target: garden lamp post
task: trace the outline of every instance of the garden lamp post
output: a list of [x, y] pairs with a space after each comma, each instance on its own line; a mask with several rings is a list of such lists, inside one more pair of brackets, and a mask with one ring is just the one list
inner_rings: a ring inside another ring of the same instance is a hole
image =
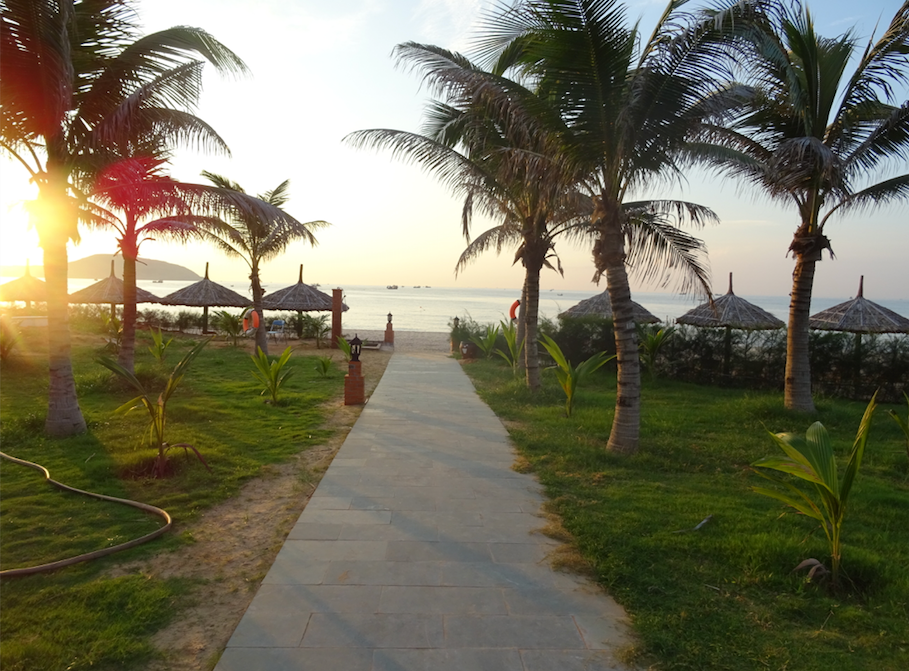
[[365, 381], [362, 375], [360, 356], [362, 349], [362, 342], [356, 334], [349, 342], [351, 354], [351, 359], [348, 364], [348, 373], [345, 377], [345, 405], [361, 405], [365, 403]]
[[392, 322], [393, 316], [390, 311], [387, 316], [387, 322], [384, 340], [385, 343], [394, 348], [394, 333], [393, 326]]

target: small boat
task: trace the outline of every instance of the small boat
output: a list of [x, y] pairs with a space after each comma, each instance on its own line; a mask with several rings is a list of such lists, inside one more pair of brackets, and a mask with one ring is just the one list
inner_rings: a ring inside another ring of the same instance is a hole
[[396, 290], [399, 288], [398, 285], [387, 285], [387, 289], [392, 290]]
[[153, 280], [153, 283], [163, 283], [163, 280], [157, 279], [159, 280]]

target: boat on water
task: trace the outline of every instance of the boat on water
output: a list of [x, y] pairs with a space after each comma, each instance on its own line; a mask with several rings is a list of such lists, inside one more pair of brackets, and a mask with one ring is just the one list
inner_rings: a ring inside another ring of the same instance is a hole
[[157, 279], [159, 280], [154, 280], [151, 282], [156, 283], [163, 283], [163, 280]]
[[399, 288], [398, 285], [387, 285], [387, 289], [392, 290], [396, 290]]

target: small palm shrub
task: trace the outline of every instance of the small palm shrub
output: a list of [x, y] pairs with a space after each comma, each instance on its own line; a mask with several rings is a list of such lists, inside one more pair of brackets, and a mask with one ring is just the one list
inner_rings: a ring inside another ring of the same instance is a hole
[[352, 357], [351, 346], [349, 342], [344, 338], [342, 336], [338, 336], [337, 341], [338, 346], [345, 358], [345, 362], [350, 362]]
[[259, 395], [270, 394], [272, 404], [278, 404], [278, 393], [285, 382], [295, 373], [287, 364], [291, 356], [291, 349], [289, 345], [279, 357], [271, 362], [261, 348], [257, 348], [257, 354], [250, 356], [256, 368], [252, 373], [265, 387]]
[[191, 449], [207, 470], [211, 470], [200, 453], [194, 446], [184, 443], [170, 445], [165, 440], [167, 403], [183, 379], [190, 364], [211, 339], [200, 342], [191, 349], [175, 367], [168, 379], [163, 391], [155, 397], [154, 393], [149, 391], [135, 375], [110, 358], [100, 357], [97, 362], [107, 368], [124, 380], [140, 394], [117, 409], [116, 413], [127, 413], [139, 407], [143, 407], [147, 411], [149, 420], [148, 429], [149, 443], [158, 451], [153, 468], [155, 478], [162, 478], [166, 475], [167, 453], [172, 447], [182, 447], [185, 453]]
[[470, 339], [482, 352], [485, 358], [491, 358], [493, 354], [496, 350], [496, 346], [499, 335], [499, 330], [498, 326], [487, 326], [484, 336], [472, 336]]
[[[849, 495], [855, 478], [860, 468], [876, 403], [876, 394], [869, 403], [861, 420], [845, 470], [840, 478], [830, 438], [824, 426], [819, 421], [812, 424], [804, 437], [790, 433], [769, 434], [785, 456], [766, 457], [752, 463], [758, 474], [783, 488], [752, 487], [755, 492], [779, 500], [803, 514], [818, 521], [827, 538], [831, 557], [830, 573], [834, 586], [839, 584], [842, 550], [841, 533]], [[792, 476], [810, 484], [809, 493], [795, 486], [789, 478], [772, 477], [765, 470], [770, 470]], [[815, 559], [803, 561], [797, 568], [812, 567], [809, 576], [826, 573], [828, 569]]]
[[541, 337], [540, 342], [556, 363], [556, 376], [566, 396], [566, 416], [570, 417], [572, 412], [574, 398], [578, 385], [586, 378], [616, 356], [608, 355], [604, 352], [597, 353], [574, 367], [565, 356], [557, 343], [544, 333]]
[[515, 323], [500, 322], [503, 337], [505, 341], [505, 349], [499, 348], [495, 352], [505, 360], [515, 373], [516, 372], [524, 346], [525, 341], [517, 342], [517, 327]]
[[239, 339], [243, 334], [242, 313], [238, 314], [233, 314], [225, 310], [221, 310], [214, 313], [212, 321], [212, 326], [227, 337], [231, 339], [233, 346], [237, 346]]
[[316, 359], [315, 371], [323, 378], [329, 377], [333, 367], [333, 359], [329, 356], [321, 356]]
[[152, 354], [159, 366], [164, 364], [166, 357], [166, 353], [168, 348], [173, 341], [173, 338], [170, 338], [165, 341], [160, 328], [159, 329], [150, 331], [153, 340], [153, 344], [147, 348], [151, 354]]
[[654, 326], [648, 327], [642, 326], [638, 326], [638, 330], [640, 354], [641, 360], [648, 375], [652, 378], [656, 377], [657, 365], [657, 361], [661, 350], [666, 343], [677, 330], [673, 327], [662, 327]]

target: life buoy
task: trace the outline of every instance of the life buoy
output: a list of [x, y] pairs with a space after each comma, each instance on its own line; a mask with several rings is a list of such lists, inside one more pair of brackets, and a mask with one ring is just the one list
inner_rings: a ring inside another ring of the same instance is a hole
[[520, 304], [520, 300], [515, 300], [510, 309], [509, 315], [512, 320], [517, 319], [517, 311]]
[[243, 315], [243, 330], [247, 332], [250, 328], [257, 329], [259, 326], [259, 313], [254, 309], [250, 309]]

